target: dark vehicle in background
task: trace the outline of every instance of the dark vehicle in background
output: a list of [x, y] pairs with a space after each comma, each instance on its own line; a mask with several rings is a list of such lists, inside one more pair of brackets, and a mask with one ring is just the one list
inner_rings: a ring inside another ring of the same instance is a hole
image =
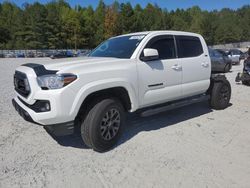
[[243, 85], [245, 85], [250, 86], [250, 58], [248, 57], [244, 62], [243, 72], [242, 73], [238, 73], [235, 80], [236, 82], [240, 82], [241, 81]]
[[232, 67], [232, 63], [230, 59], [228, 59], [228, 57], [224, 54], [220, 52], [217, 50], [210, 48], [209, 49], [209, 53], [211, 61], [212, 68], [212, 72], [219, 72], [226, 73], [230, 71]]
[[230, 49], [228, 53], [228, 57], [232, 60], [232, 64], [235, 65], [239, 65], [240, 63], [240, 56], [244, 53], [238, 49]]
[[55, 53], [53, 51], [49, 50], [44, 50], [43, 53], [44, 53], [44, 57], [50, 57]]
[[65, 58], [66, 57], [66, 53], [62, 51], [58, 51], [54, 53], [50, 56], [52, 59], [61, 58]]
[[25, 54], [21, 52], [20, 52], [16, 54], [16, 57], [19, 58], [25, 58]]
[[246, 60], [247, 59], [249, 55], [248, 56], [248, 52], [243, 52], [240, 56], [240, 60]]
[[231, 64], [232, 66], [232, 61], [228, 56], [228, 51], [227, 50], [217, 49], [215, 50], [217, 51], [222, 54], [222, 55], [226, 62]]
[[26, 53], [26, 57], [29, 58], [34, 58], [35, 56], [35, 54], [31, 51], [30, 51]]
[[44, 53], [40, 51], [36, 52], [35, 58], [36, 57], [44, 57]]
[[4, 54], [2, 53], [0, 53], [0, 58], [4, 58]]
[[74, 57], [74, 54], [70, 51], [58, 51], [56, 52], [50, 56], [52, 59], [61, 58]]
[[91, 50], [79, 50], [76, 55], [78, 56], [76, 57], [83, 57], [88, 56], [91, 52]]

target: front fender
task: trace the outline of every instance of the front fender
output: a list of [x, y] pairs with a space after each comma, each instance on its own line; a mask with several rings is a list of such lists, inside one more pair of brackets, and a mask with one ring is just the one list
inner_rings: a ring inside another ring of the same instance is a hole
[[134, 87], [125, 80], [118, 78], [116, 79], [108, 79], [91, 82], [83, 86], [78, 92], [73, 103], [70, 113], [72, 116], [76, 117], [81, 105], [86, 98], [86, 97], [95, 92], [100, 91], [106, 89], [117, 87], [122, 87], [127, 90], [131, 103], [131, 110], [129, 111], [133, 112], [137, 110], [138, 109], [138, 105], [136, 90]]

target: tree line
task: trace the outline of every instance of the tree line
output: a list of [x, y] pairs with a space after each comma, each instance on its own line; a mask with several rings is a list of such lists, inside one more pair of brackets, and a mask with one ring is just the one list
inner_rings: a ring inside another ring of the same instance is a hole
[[125, 3], [118, 3], [116, 0], [112, 5], [107, 5], [101, 0], [95, 10], [92, 6], [85, 7], [77, 6], [72, 8], [65, 0], [54, 0], [46, 4], [42, 4], [38, 2], [31, 4], [25, 3], [20, 7], [15, 4], [8, 2], [0, 3], [0, 49], [56, 49], [93, 48], [105, 39], [116, 35], [133, 32], [155, 30], [175, 30], [195, 32], [202, 34], [209, 45], [245, 41], [250, 41], [250, 4], [236, 10], [225, 8], [219, 11], [208, 11], [202, 10], [197, 6], [187, 9], [177, 9], [174, 11], [170, 11], [161, 8], [155, 4], [148, 4], [144, 9], [138, 4], [133, 7], [129, 2]]

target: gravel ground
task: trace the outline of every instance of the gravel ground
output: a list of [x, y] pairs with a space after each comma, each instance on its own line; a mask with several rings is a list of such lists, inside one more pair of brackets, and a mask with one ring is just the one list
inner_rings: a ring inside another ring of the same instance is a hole
[[60, 61], [62, 60], [39, 59], [0, 59], [0, 188], [15, 187], [133, 187], [236, 187], [250, 187], [250, 96], [250, 88], [233, 82], [237, 72], [242, 70], [242, 66], [234, 66], [232, 72], [227, 74], [232, 86], [232, 92], [231, 106], [224, 110], [220, 111], [211, 110], [205, 102], [145, 118], [131, 116], [127, 122], [127, 128], [117, 147], [110, 151], [102, 154], [86, 149], [80, 138], [76, 136], [69, 136], [58, 138], [54, 138], [45, 131], [43, 127], [26, 122], [16, 113], [11, 104], [11, 100], [14, 95], [12, 79], [15, 68], [21, 64], [29, 62], [42, 62]]

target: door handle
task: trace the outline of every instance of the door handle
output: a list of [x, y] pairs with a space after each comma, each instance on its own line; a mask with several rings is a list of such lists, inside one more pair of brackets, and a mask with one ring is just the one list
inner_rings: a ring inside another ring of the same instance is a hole
[[208, 67], [210, 65], [207, 63], [202, 63], [201, 65], [204, 67]]
[[182, 69], [182, 66], [181, 66], [177, 64], [176, 64], [171, 67], [171, 68], [175, 70], [179, 70]]

